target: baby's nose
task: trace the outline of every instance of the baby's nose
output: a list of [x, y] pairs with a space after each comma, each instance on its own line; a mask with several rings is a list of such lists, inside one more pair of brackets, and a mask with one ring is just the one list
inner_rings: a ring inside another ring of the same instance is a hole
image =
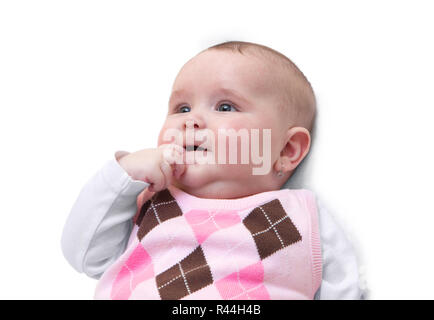
[[186, 120], [184, 124], [184, 129], [200, 129], [204, 127], [203, 121], [199, 119], [195, 119], [191, 118], [187, 120]]

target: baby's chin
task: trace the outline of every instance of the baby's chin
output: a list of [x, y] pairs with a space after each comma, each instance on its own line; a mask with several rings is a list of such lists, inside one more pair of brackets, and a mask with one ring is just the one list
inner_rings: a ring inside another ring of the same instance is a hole
[[251, 194], [252, 193], [243, 181], [244, 178], [220, 167], [210, 168], [209, 164], [207, 169], [206, 166], [191, 165], [179, 179], [175, 179], [172, 183], [174, 186], [192, 195], [200, 198], [217, 199], [227, 199], [243, 197]]
[[177, 178], [178, 185], [186, 186], [195, 188], [200, 187], [205, 184], [210, 182], [213, 178], [214, 174], [216, 170], [215, 165], [193, 163], [195, 164], [187, 164], [184, 172], [178, 180]]
[[184, 172], [179, 179], [175, 179], [172, 183], [176, 187], [199, 197], [212, 198], [229, 198], [233, 197], [233, 194], [237, 194], [241, 192], [240, 185], [246, 187], [246, 184], [242, 182], [249, 180], [247, 176], [251, 177], [247, 167], [243, 166], [231, 165], [205, 164], [197, 164], [187, 164]]

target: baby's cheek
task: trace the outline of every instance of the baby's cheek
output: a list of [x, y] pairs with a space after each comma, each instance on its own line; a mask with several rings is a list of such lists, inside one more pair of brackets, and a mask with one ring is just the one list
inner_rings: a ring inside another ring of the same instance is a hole
[[159, 146], [166, 143], [170, 143], [170, 141], [166, 141], [163, 139], [164, 133], [165, 132], [160, 132], [158, 139], [158, 146]]
[[183, 141], [183, 136], [182, 131], [177, 128], [177, 127], [166, 122], [165, 124], [160, 131], [158, 138], [158, 147], [162, 144], [172, 143], [173, 142], [182, 145]]
[[239, 119], [229, 120], [222, 122], [219, 123], [219, 128], [222, 129], [228, 129], [226, 130], [232, 129], [236, 131], [238, 131], [242, 129], [246, 129], [250, 131], [251, 128], [256, 127], [249, 119], [245, 118], [243, 119]]

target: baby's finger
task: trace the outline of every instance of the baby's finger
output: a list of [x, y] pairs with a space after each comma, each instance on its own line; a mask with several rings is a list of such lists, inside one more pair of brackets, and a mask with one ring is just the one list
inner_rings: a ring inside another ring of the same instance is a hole
[[151, 175], [153, 176], [149, 176], [147, 181], [146, 182], [150, 183], [150, 186], [148, 188], [149, 191], [153, 192], [157, 192], [163, 189], [165, 180], [164, 176], [161, 172], [161, 171], [156, 168], [155, 172]]
[[170, 164], [181, 164], [184, 162], [183, 159], [184, 148], [174, 144], [170, 144], [172, 145], [167, 145], [163, 150], [163, 159], [166, 161]]
[[162, 161], [160, 164], [160, 168], [162, 173], [164, 177], [164, 183], [160, 190], [162, 190], [166, 188], [171, 184], [172, 180], [172, 168], [170, 164], [165, 161]]
[[174, 150], [180, 154], [183, 154], [185, 151], [185, 149], [181, 146], [177, 144], [171, 144], [171, 146]]
[[[168, 171], [160, 164], [160, 165], [154, 169], [151, 176], [149, 176], [149, 181], [150, 185], [148, 188], [149, 191], [154, 192], [158, 192], [165, 189], [166, 187], [166, 179], [164, 171], [164, 170]], [[168, 166], [167, 163], [166, 166]]]
[[186, 165], [184, 164], [173, 164], [172, 167], [174, 168], [173, 175], [174, 175], [176, 179], [178, 179], [180, 178], [183, 173], [184, 175], [184, 173], [186, 169]]
[[171, 153], [167, 152], [165, 156], [163, 154], [163, 157], [167, 163], [171, 165], [172, 169], [172, 173], [175, 178], [179, 179], [181, 175], [185, 172], [186, 168], [185, 164], [184, 163], [184, 148], [181, 147], [177, 145], [171, 145], [173, 146], [169, 147], [172, 152]]

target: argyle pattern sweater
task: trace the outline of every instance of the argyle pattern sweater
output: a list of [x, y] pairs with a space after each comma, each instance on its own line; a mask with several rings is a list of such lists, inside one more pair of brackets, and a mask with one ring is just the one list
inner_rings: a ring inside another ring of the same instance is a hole
[[227, 300], [242, 299], [313, 299], [322, 279], [322, 262], [316, 202], [313, 193], [307, 190], [291, 190], [287, 189], [265, 192], [238, 199], [207, 199], [194, 197], [171, 185], [169, 188], [154, 194], [151, 199], [143, 202], [141, 193], [137, 200], [138, 207], [127, 248], [117, 261], [106, 270], [99, 281], [95, 293], [95, 299], [223, 299]]

